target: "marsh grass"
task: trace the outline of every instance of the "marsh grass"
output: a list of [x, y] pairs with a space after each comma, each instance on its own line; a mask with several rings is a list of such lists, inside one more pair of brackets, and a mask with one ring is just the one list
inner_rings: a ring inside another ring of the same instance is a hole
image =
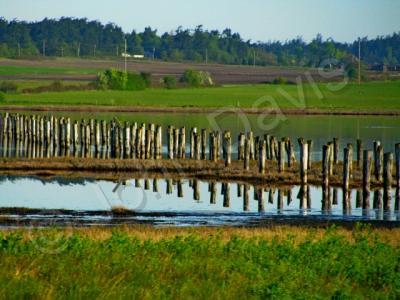
[[[186, 229], [168, 228], [158, 229], [144, 226], [113, 229], [92, 228], [86, 229], [65, 229], [62, 236], [59, 229], [31, 230], [14, 230], [1, 233], [0, 256], [0, 289], [4, 298], [34, 298], [48, 299], [85, 298], [196, 299], [307, 298], [399, 298], [400, 272], [399, 230], [379, 230], [358, 227], [353, 232], [338, 228], [320, 229], [304, 229], [293, 227], [262, 228], [258, 229], [235, 228], [192, 228]], [[54, 239], [62, 246], [62, 251], [50, 255], [37, 246]]]

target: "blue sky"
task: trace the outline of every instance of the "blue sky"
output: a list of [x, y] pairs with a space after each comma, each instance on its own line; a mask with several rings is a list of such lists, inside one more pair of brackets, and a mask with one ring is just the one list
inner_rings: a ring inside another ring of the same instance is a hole
[[229, 27], [234, 31], [240, 33], [243, 38], [255, 41], [284, 40], [300, 36], [309, 41], [319, 32], [326, 38], [331, 37], [338, 41], [351, 41], [360, 36], [374, 37], [400, 31], [400, 0], [274, 0], [204, 0], [200, 1], [180, 0], [154, 0], [150, 1], [124, 0], [105, 1], [99, 0], [0, 0], [0, 15], [7, 19], [15, 19], [32, 21], [39, 20], [45, 17], [58, 18], [62, 16], [77, 17], [86, 17], [91, 20], [98, 20], [104, 23], [113, 22], [119, 25], [127, 32], [133, 30], [141, 31], [144, 27], [149, 25], [161, 32], [175, 30], [180, 24], [185, 28], [193, 28], [201, 23], [205, 29], [222, 29]]

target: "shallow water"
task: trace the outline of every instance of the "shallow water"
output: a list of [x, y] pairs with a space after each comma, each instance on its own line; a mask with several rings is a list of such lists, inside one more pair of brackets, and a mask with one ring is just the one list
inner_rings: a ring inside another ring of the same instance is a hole
[[[311, 186], [303, 202], [298, 198], [300, 187], [282, 190], [270, 187], [256, 188], [248, 185], [248, 201], [244, 196], [244, 185], [235, 183], [211, 183], [198, 180], [144, 179], [134, 179], [122, 182], [115, 182], [89, 179], [73, 180], [62, 178], [47, 180], [30, 177], [13, 177], [1, 176], [0, 181], [0, 206], [3, 210], [2, 216], [21, 221], [44, 221], [48, 223], [61, 223], [90, 225], [95, 224], [110, 224], [146, 222], [157, 225], [189, 226], [196, 225], [218, 226], [225, 225], [251, 225], [269, 219], [291, 220], [298, 218], [305, 220], [328, 220], [359, 221], [363, 220], [400, 222], [400, 213], [394, 210], [394, 190], [390, 210], [383, 211], [382, 192], [378, 191], [371, 193], [370, 209], [364, 210], [360, 207], [361, 203], [356, 190], [351, 191], [351, 209], [345, 211], [342, 202], [342, 190], [338, 188], [330, 188], [330, 199], [322, 202], [322, 188]], [[120, 216], [110, 213], [114, 207], [121, 207], [134, 211], [134, 215]], [[33, 213], [23, 214], [16, 212], [5, 212], [3, 208], [26, 208], [39, 210]]]

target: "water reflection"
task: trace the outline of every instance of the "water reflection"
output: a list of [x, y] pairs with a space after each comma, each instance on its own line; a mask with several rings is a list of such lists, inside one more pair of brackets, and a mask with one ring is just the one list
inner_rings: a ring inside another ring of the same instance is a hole
[[[135, 211], [136, 215], [152, 213], [176, 213], [189, 216], [197, 215], [220, 216], [230, 215], [233, 219], [239, 215], [243, 223], [248, 218], [271, 216], [290, 217], [295, 216], [314, 217], [337, 220], [381, 220], [400, 221], [398, 207], [383, 203], [382, 190], [371, 191], [373, 204], [371, 209], [364, 201], [371, 196], [367, 195], [362, 196], [362, 191], [358, 190], [344, 191], [335, 187], [318, 187], [307, 185], [284, 188], [253, 186], [248, 184], [227, 182], [203, 181], [196, 179], [135, 179], [117, 182], [89, 180], [70, 180], [63, 178], [48, 180], [26, 177], [8, 177], [2, 176], [0, 180], [0, 208], [14, 207], [49, 210], [94, 211], [98, 212], [109, 211], [114, 207], [122, 207]], [[392, 196], [396, 193], [393, 189]]]

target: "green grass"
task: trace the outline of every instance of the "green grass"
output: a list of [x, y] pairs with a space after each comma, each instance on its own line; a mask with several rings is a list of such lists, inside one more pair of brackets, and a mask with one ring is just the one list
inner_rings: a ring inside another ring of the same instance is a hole
[[211, 88], [166, 90], [162, 89], [150, 89], [143, 91], [88, 91], [53, 93], [29, 94], [20, 94], [8, 95], [4, 104], [35, 105], [98, 105], [133, 106], [180, 107], [272, 107], [275, 100], [280, 109], [302, 109], [306, 108], [340, 110], [400, 110], [400, 80], [391, 82], [374, 82], [364, 83], [360, 86], [352, 83], [335, 92], [330, 90], [328, 84], [317, 84], [317, 93], [314, 87], [307, 84], [302, 87], [305, 99], [304, 104], [300, 100], [298, 91], [300, 87], [291, 85], [253, 85], [231, 86]]
[[71, 75], [78, 74], [86, 75], [91, 74], [96, 74], [100, 71], [96, 69], [75, 68], [73, 67], [46, 67], [12, 66], [0, 66], [0, 75], [6, 76], [9, 75], [37, 75], [60, 74], [67, 74]]
[[[364, 231], [354, 231], [352, 241], [332, 229], [317, 238], [313, 230], [309, 230], [307, 236], [299, 241], [293, 233], [281, 238], [251, 238], [251, 231], [245, 236], [233, 236], [223, 239], [218, 231], [202, 235], [195, 232], [184, 236], [171, 236], [165, 228], [166, 238], [161, 231], [156, 239], [140, 237], [117, 230], [102, 240], [102, 232], [96, 231], [96, 237], [78, 234], [60, 235], [60, 231], [54, 230], [3, 233], [0, 237], [0, 288], [3, 299], [121, 299], [264, 299], [268, 298], [299, 299], [319, 299], [323, 298], [344, 299], [395, 299], [400, 297], [400, 249], [389, 242], [382, 241], [375, 233]], [[48, 249], [59, 249], [51, 254]]]

